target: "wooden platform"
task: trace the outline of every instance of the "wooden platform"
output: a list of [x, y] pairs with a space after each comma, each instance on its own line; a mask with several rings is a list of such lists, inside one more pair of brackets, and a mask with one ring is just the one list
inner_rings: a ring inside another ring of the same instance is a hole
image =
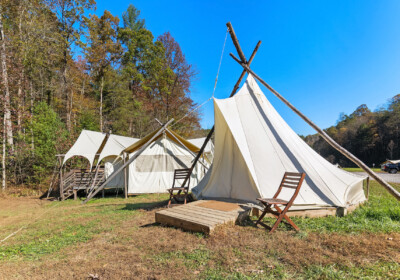
[[183, 205], [173, 206], [173, 207], [156, 212], [155, 217], [156, 222], [166, 225], [172, 226], [195, 232], [202, 232], [208, 234], [212, 233], [216, 226], [228, 223], [240, 223], [249, 215], [251, 208], [234, 203], [210, 200], [200, 200]]

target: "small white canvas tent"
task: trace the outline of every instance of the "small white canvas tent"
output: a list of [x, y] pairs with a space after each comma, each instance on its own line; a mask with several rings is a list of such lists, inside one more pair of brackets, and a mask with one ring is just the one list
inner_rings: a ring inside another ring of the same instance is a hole
[[[256, 197], [272, 197], [276, 191], [285, 172], [306, 172], [306, 179], [296, 200], [293, 209], [310, 209], [329, 206], [346, 207], [362, 202], [366, 199], [362, 187], [364, 177], [358, 176], [339, 169], [324, 159], [310, 147], [293, 131], [272, 106], [250, 74], [244, 85], [234, 97], [220, 100], [214, 98], [215, 122], [215, 148], [213, 164], [199, 185], [192, 189], [192, 193], [198, 198], [222, 198], [246, 201], [256, 203]], [[293, 192], [283, 190], [279, 196], [283, 199], [289, 199]]]
[[67, 161], [67, 160], [75, 156], [80, 156], [86, 158], [89, 162], [91, 168], [94, 163], [95, 158], [98, 152], [100, 147], [104, 140], [107, 135], [104, 133], [86, 130], [82, 130], [78, 138], [74, 144], [65, 155], [63, 161], [64, 165]]
[[[128, 167], [129, 172], [128, 185], [128, 194], [149, 193], [162, 193], [172, 186], [174, 173], [174, 169], [190, 168], [194, 158], [200, 149], [198, 146], [183, 138], [168, 128], [148, 146]], [[131, 157], [154, 135], [159, 131], [156, 130], [124, 150]], [[190, 183], [191, 187], [197, 185], [200, 180], [204, 175], [206, 171], [205, 167], [199, 163], [198, 162], [191, 176]], [[204, 160], [204, 166], [209, 167], [210, 163]], [[210, 153], [213, 149], [210, 147]]]

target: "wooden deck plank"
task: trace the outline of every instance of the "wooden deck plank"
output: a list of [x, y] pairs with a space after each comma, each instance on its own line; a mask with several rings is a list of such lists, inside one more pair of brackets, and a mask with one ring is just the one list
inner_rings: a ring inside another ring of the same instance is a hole
[[[166, 225], [174, 226], [186, 230], [197, 232], [202, 232], [209, 234], [219, 225], [242, 220], [244, 215], [248, 215], [250, 208], [246, 207], [237, 207], [237, 209], [229, 211], [216, 210], [211, 208], [196, 205], [205, 201], [196, 201], [185, 205], [177, 206], [159, 211], [155, 213], [155, 218], [156, 222]], [[212, 201], [218, 204], [218, 201]]]
[[238, 211], [226, 212], [213, 209], [207, 208], [202, 207], [193, 205], [194, 206], [188, 205], [185, 209], [193, 210], [205, 213], [213, 213], [214, 215], [222, 218], [235, 216]]
[[[190, 209], [186, 207], [184, 210], [185, 212], [184, 216], [190, 216], [195, 217], [201, 220], [209, 221], [213, 223], [219, 223], [224, 221], [228, 219], [235, 220], [236, 217], [231, 217], [233, 216], [221, 218], [213, 216], [213, 214], [212, 213], [202, 212], [197, 211], [194, 209]], [[168, 212], [171, 213], [176, 213], [180, 214], [182, 209], [172, 209]]]
[[191, 217], [183, 214], [170, 212], [166, 212], [168, 213], [156, 213], [162, 215], [174, 217], [178, 219], [181, 219], [196, 223], [200, 225], [207, 226], [211, 226], [215, 225], [215, 222], [213, 222], [205, 221], [196, 217]]
[[195, 215], [193, 215], [177, 211], [160, 211], [156, 213], [160, 213], [166, 215], [178, 216], [193, 221], [198, 221], [199, 223], [208, 224], [212, 224], [219, 221], [213, 220], [209, 220], [203, 219], [203, 217]]
[[235, 217], [237, 214], [237, 212], [231, 213], [222, 213], [216, 212], [216, 210], [211, 209], [207, 209], [199, 207], [193, 206], [186, 206], [188, 207], [183, 207], [178, 210], [181, 211], [185, 211], [198, 213], [199, 215], [203, 214], [206, 215], [210, 215], [213, 217], [219, 218], [220, 219], [224, 219], [232, 217]]

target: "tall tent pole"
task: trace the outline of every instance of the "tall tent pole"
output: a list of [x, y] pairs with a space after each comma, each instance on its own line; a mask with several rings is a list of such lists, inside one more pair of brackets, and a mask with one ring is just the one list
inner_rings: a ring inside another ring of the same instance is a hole
[[175, 119], [172, 118], [160, 128], [160, 130], [155, 134], [128, 160], [118, 169], [110, 175], [104, 183], [93, 192], [90, 194], [88, 196], [81, 204], [85, 204], [93, 197], [99, 192], [104, 189], [105, 186], [118, 174], [123, 170], [141, 154], [158, 136], [165, 131], [166, 127]]
[[[182, 187], [185, 185], [187, 181], [190, 177], [195, 166], [203, 153], [205, 149], [207, 144], [211, 138], [213, 133], [214, 133], [215, 128], [215, 124], [211, 129], [206, 138], [200, 150], [194, 160], [191, 167], [190, 166], [190, 171], [188, 175], [183, 182]], [[229, 97], [233, 97], [236, 92], [244, 76], [247, 71], [243, 70]], [[261, 44], [261, 41], [259, 41], [253, 51], [247, 64], [249, 67], [253, 60]], [[227, 24], [230, 33], [233, 29], [230, 23]], [[243, 56], [244, 58], [244, 54], [242, 52]]]
[[[127, 174], [127, 170], [125, 167], [124, 172], [124, 187], [125, 199], [129, 198], [128, 197], [128, 181]], [[126, 163], [128, 156], [129, 155], [125, 152], [123, 152], [123, 159], [124, 163]]]
[[[357, 165], [361, 168], [369, 175], [373, 178], [387, 190], [391, 194], [398, 200], [400, 201], [400, 193], [374, 172], [366, 165], [360, 160], [340, 145], [329, 136], [326, 132], [321, 129], [308, 118], [304, 115], [296, 108], [282, 96], [276, 91], [267, 83], [256, 74], [244, 63], [237, 58], [230, 52], [230, 56], [244, 68], [247, 72], [251, 74], [276, 96], [290, 108], [306, 122], [319, 133], [321, 137], [327, 141], [330, 145]], [[238, 54], [241, 50], [239, 45]], [[237, 42], [237, 39], [233, 41]]]

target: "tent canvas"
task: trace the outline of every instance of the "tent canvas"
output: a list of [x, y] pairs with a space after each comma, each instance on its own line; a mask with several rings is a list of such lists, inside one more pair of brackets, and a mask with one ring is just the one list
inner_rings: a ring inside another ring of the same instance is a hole
[[[128, 194], [149, 193], [162, 193], [172, 186], [174, 169], [189, 168], [193, 161], [195, 154], [200, 150], [198, 146], [180, 136], [173, 131], [169, 129], [166, 130], [149, 145], [132, 163], [128, 165]], [[197, 185], [200, 180], [204, 175], [207, 170], [198, 162], [191, 176], [190, 187]], [[129, 153], [129, 157], [133, 156], [140, 147], [159, 131], [158, 129], [124, 150]], [[206, 161], [205, 166], [209, 165]]]
[[[172, 186], [173, 175], [174, 169], [183, 168], [187, 168], [191, 166], [194, 156], [200, 149], [197, 145], [202, 139], [193, 139], [189, 141], [183, 138], [173, 131], [168, 129], [155, 139], [151, 145], [145, 149], [135, 161], [128, 165], [128, 194], [143, 193], [155, 193], [166, 192], [166, 189]], [[83, 130], [74, 144], [66, 154], [64, 159], [64, 163], [70, 158], [74, 156], [81, 156], [88, 159], [92, 168], [97, 154], [98, 157], [97, 164], [104, 163], [106, 179], [123, 165], [123, 154], [126, 153], [130, 157], [134, 155], [150, 138], [158, 132], [157, 130], [140, 139], [111, 134], [106, 140], [106, 134], [87, 130]], [[204, 176], [206, 170], [199, 162], [191, 175], [191, 186], [197, 185], [200, 179]], [[125, 177], [123, 171], [106, 184], [106, 188], [123, 188], [125, 183]], [[212, 144], [208, 144], [206, 152], [212, 154], [213, 148]], [[211, 162], [203, 161], [208, 168]]]
[[[308, 175], [295, 202], [297, 208], [307, 209], [330, 206], [345, 207], [364, 201], [365, 197], [362, 186], [364, 177], [349, 173], [338, 168], [331, 164], [323, 158], [310, 147], [294, 132], [273, 107], [262, 92], [253, 77], [249, 75], [244, 85], [234, 97], [220, 100], [214, 98], [215, 118], [215, 148], [213, 164], [201, 182], [192, 191], [197, 198], [225, 198], [248, 201], [255, 203], [257, 197], [272, 197], [279, 185], [285, 171], [304, 172]], [[290, 190], [286, 190], [281, 193], [280, 198], [287, 199], [291, 196]]]
[[85, 158], [89, 161], [91, 168], [94, 163], [95, 158], [101, 145], [106, 137], [105, 133], [98, 132], [87, 130], [82, 130], [78, 138], [74, 144], [65, 155], [63, 160], [63, 164], [65, 164], [67, 160], [75, 156], [81, 156]]
[[[214, 153], [214, 144], [211, 142], [213, 141], [208, 141], [205, 148], [203, 152], [207, 157], [207, 159], [211, 162], [212, 162]], [[200, 138], [196, 138], [187, 140], [190, 142], [194, 145], [198, 147], [201, 147], [206, 139], [206, 137], [202, 137]]]
[[[102, 160], [104, 163], [105, 175], [105, 179], [121, 166], [124, 158], [120, 157], [122, 151], [133, 144], [140, 139], [111, 134], [108, 139], [105, 145], [100, 154], [99, 159], [99, 163], [100, 165]], [[107, 184], [107, 188], [118, 187], [122, 188], [124, 185], [124, 173], [121, 173], [112, 180]]]

